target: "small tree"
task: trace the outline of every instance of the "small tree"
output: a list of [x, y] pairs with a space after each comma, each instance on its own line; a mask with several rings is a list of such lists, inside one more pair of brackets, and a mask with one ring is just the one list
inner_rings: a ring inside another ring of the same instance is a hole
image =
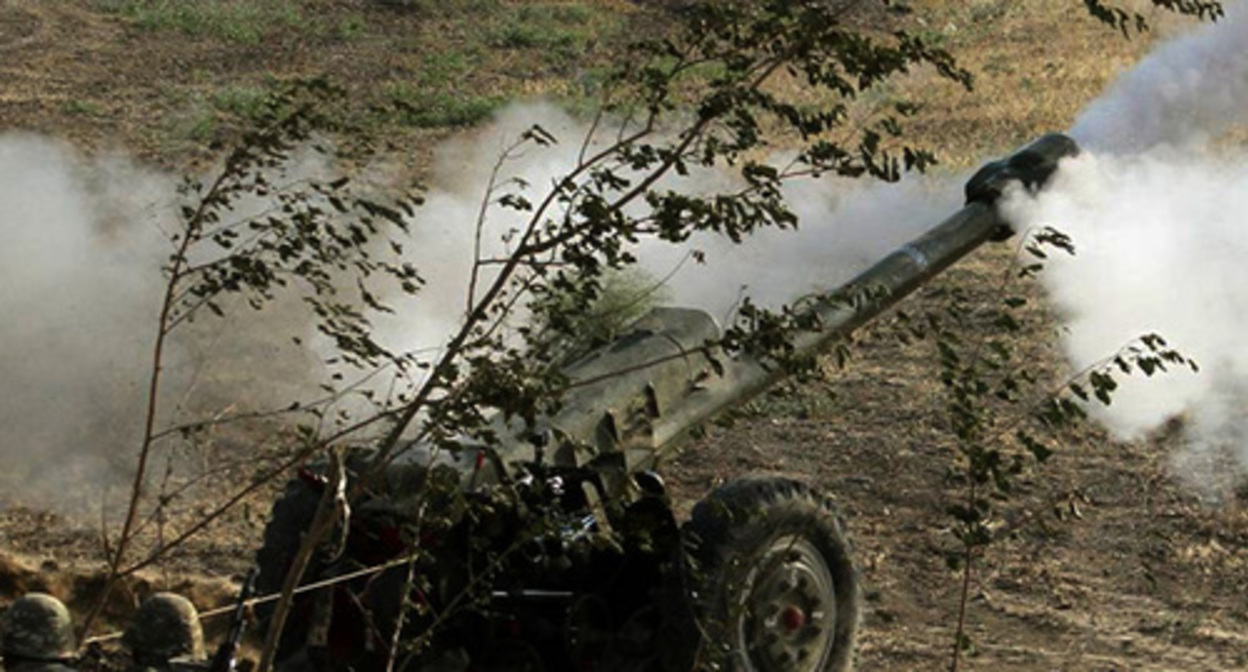
[[946, 554], [945, 561], [961, 578], [950, 670], [958, 670], [963, 652], [973, 647], [965, 627], [976, 563], [997, 538], [997, 523], [1014, 496], [1018, 477], [1046, 463], [1058, 450], [1059, 440], [1088, 417], [1089, 404], [1111, 405], [1119, 377], [1140, 374], [1150, 377], [1178, 366], [1196, 370], [1198, 366], [1155, 334], [1144, 334], [1098, 362], [1055, 383], [1043, 364], [1018, 347], [1021, 336], [1042, 329], [1034, 322], [1045, 319], [1028, 310], [1028, 281], [1033, 281], [1052, 252], [1075, 254], [1074, 242], [1056, 229], [1045, 228], [1020, 234], [1015, 264], [1006, 268], [989, 294], [994, 300], [974, 299], [959, 287], [935, 290], [916, 315], [902, 311], [895, 316], [902, 342], [918, 339], [931, 343], [945, 393], [944, 406], [953, 458], [946, 478], [963, 494], [947, 506], [959, 548]]

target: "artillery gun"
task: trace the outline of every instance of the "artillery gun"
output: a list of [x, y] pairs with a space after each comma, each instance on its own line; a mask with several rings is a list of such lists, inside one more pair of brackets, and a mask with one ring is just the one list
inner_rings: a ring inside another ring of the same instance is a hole
[[[286, 629], [279, 655], [300, 655], [327, 669], [472, 670], [666, 670], [723, 669], [741, 672], [821, 672], [851, 668], [860, 597], [845, 531], [831, 501], [795, 479], [755, 477], [729, 481], [696, 505], [688, 522], [678, 525], [655, 469], [694, 429], [778, 382], [786, 371], [750, 354], [729, 355], [718, 346], [721, 331], [709, 315], [694, 309], [658, 308], [632, 326], [627, 333], [567, 366], [568, 391], [559, 412], [520, 433], [500, 432], [500, 445], [464, 448], [453, 455], [413, 451], [356, 500], [344, 544], [335, 558], [321, 558], [304, 581], [344, 576], [368, 567], [384, 567], [306, 594]], [[799, 355], [819, 353], [987, 241], [1007, 239], [1012, 232], [994, 203], [1012, 181], [1039, 190], [1063, 159], [1080, 151], [1069, 137], [1051, 133], [1008, 158], [984, 166], [967, 184], [965, 208], [805, 308], [810, 328], [794, 334], [791, 343]], [[305, 471], [276, 503], [258, 556], [260, 593], [277, 591], [326, 485], [323, 476]], [[442, 506], [456, 507], [440, 526], [414, 524], [424, 513]], [[407, 643], [400, 658], [389, 660], [395, 641]], [[366, 463], [363, 456], [348, 460], [348, 467]]]

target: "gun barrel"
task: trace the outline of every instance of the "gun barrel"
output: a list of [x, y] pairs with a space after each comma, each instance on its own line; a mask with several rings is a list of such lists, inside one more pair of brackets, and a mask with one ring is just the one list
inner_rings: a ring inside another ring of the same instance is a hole
[[[662, 307], [641, 320], [630, 334], [592, 353], [566, 370], [571, 383], [562, 411], [549, 422], [550, 429], [565, 438], [554, 446], [555, 464], [578, 465], [594, 462], [622, 475], [650, 468], [682, 437], [729, 408], [744, 403], [785, 376], [785, 370], [748, 355], [729, 356], [713, 344], [721, 338], [719, 328], [705, 311]], [[792, 342], [799, 355], [824, 351], [987, 241], [1005, 239], [1013, 232], [997, 211], [996, 201], [1012, 182], [1032, 190], [1041, 189], [1062, 159], [1079, 153], [1075, 142], [1062, 134], [1045, 136], [1005, 159], [985, 165], [967, 182], [965, 207], [914, 240], [898, 248], [847, 283], [809, 303], [816, 328], [796, 334]], [[507, 450], [506, 462], [531, 460], [536, 455], [532, 449]]]
[[844, 285], [828, 294], [816, 307], [823, 329], [798, 343], [799, 350], [824, 348], [873, 318], [988, 241], [1008, 239], [1014, 232], [1012, 226], [1001, 218], [996, 207], [996, 201], [1010, 183], [1019, 183], [1026, 189], [1037, 190], [1045, 185], [1062, 158], [1077, 156], [1078, 145], [1066, 135], [1047, 134], [1008, 158], [988, 164], [975, 173], [966, 186], [967, 203], [964, 208], [915, 239], [897, 249]]

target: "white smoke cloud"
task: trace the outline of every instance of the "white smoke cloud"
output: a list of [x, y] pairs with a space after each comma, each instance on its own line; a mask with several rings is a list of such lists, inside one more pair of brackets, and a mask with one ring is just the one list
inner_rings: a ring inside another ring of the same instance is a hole
[[[701, 307], [723, 320], [743, 296], [773, 308], [808, 294], [836, 287], [915, 236], [931, 227], [961, 207], [959, 182], [948, 178], [910, 176], [896, 184], [844, 179], [805, 179], [788, 184], [784, 194], [800, 220], [797, 230], [764, 229], [739, 244], [711, 235], [696, 236], [689, 244], [707, 253], [705, 265], [685, 263], [671, 280], [677, 302]], [[643, 259], [656, 276], [671, 268], [686, 248], [662, 249], [656, 245], [646, 249]]]
[[1248, 265], [1248, 152], [1220, 141], [1225, 132], [1248, 120], [1248, 4], [1227, 3], [1227, 17], [1159, 47], [1086, 109], [1072, 131], [1086, 150], [1082, 156], [1066, 162], [1039, 200], [1017, 195], [1002, 206], [1023, 227], [1051, 225], [1070, 235], [1079, 251], [1075, 257], [1052, 260], [1044, 279], [1068, 329], [1064, 345], [1075, 370], [1111, 354], [1134, 337], [1155, 331], [1203, 367], [1198, 375], [1183, 370], [1154, 380], [1128, 379], [1111, 407], [1097, 414], [1120, 436], [1137, 437], [1176, 417], [1183, 417], [1186, 448], [1173, 459], [1178, 473], [1207, 495], [1219, 496], [1238, 474], [1248, 473], [1248, 341]]
[[[637, 250], [643, 268], [657, 279], [666, 279], [674, 304], [700, 307], [722, 320], [745, 295], [761, 304], [775, 307], [811, 292], [834, 287], [960, 207], [961, 191], [957, 180], [911, 176], [897, 184], [830, 178], [799, 180], [788, 185], [785, 196], [801, 220], [798, 230], [761, 229], [740, 245], [714, 234], [699, 234], [680, 246], [653, 240], [643, 241]], [[518, 179], [529, 185], [525, 195], [535, 201], [575, 166], [589, 128], [550, 104], [514, 104], [483, 130], [450, 141], [438, 149], [433, 187], [414, 219], [412, 255], [431, 284], [409, 309], [420, 313], [422, 324], [414, 325], [404, 310], [393, 328], [395, 341], [410, 344], [438, 342], [463, 312], [473, 255], [473, 228], [500, 153], [535, 123], [541, 125], [560, 141], [549, 147], [530, 146], [500, 167], [495, 183]], [[730, 171], [705, 170], [666, 180], [657, 186], [690, 194], [728, 191], [736, 184]], [[525, 222], [524, 214], [491, 208], [483, 231], [484, 256], [506, 252], [499, 238]], [[616, 137], [613, 130], [600, 131], [590, 144], [590, 153]], [[705, 264], [690, 260], [690, 250], [704, 252]]]
[[1241, 258], [1248, 252], [1248, 208], [1248, 193], [1248, 161], [1216, 160], [1195, 154], [1167, 151], [1127, 157], [1110, 157], [1087, 154], [1066, 163], [1040, 199], [1008, 202], [1007, 213], [1030, 226], [1051, 225], [1072, 236], [1078, 252], [1074, 257], [1054, 255], [1045, 274], [1046, 285], [1069, 330], [1065, 347], [1076, 370], [1108, 356], [1139, 335], [1156, 332], [1209, 368], [1202, 376], [1180, 373], [1157, 380], [1126, 385], [1105, 417], [1120, 435], [1136, 436], [1199, 403], [1215, 371], [1230, 373], [1248, 363], [1248, 349], [1238, 334], [1248, 327], [1248, 313], [1236, 309], [1240, 297], [1248, 298]]
[[[94, 451], [98, 445], [134, 444], [138, 425], [125, 422], [143, 403], [141, 368], [136, 365], [149, 350], [156, 320], [158, 288], [134, 270], [140, 266], [159, 267], [162, 238], [150, 229], [118, 225], [120, 212], [141, 216], [145, 208], [144, 198], [168, 192], [165, 180], [114, 159], [87, 167], [68, 146], [31, 136], [7, 136], [0, 139], [0, 228], [6, 240], [0, 251], [4, 279], [0, 286], [0, 380], [4, 381], [4, 401], [0, 407], [0, 455], [9, 466], [7, 489], [31, 487], [55, 489], [69, 470], [71, 479], [94, 473], [109, 456]], [[127, 175], [125, 190], [109, 176]]]
[[1101, 153], [1136, 153], [1164, 143], [1187, 143], [1215, 137], [1230, 126], [1243, 120], [1248, 99], [1248, 14], [1242, 1], [1223, 2], [1227, 15], [1220, 21], [1163, 44], [1117, 80], [1109, 90], [1080, 114], [1070, 133], [1085, 149]]
[[[143, 167], [121, 155], [86, 158], [65, 143], [31, 135], [0, 134], [0, 227], [6, 243], [0, 247], [0, 394], [0, 459], [7, 465], [0, 482], [6, 497], [67, 512], [91, 511], [100, 505], [102, 490], [129, 480], [141, 441], [164, 278], [161, 270], [173, 249], [169, 237], [177, 230], [175, 178]], [[289, 299], [267, 308], [261, 321], [243, 307], [223, 319], [200, 319], [177, 328], [164, 353], [161, 408], [156, 428], [216, 414], [269, 409], [322, 396], [313, 384], [323, 372], [316, 353], [294, 347], [292, 335], [314, 343], [306, 311]], [[296, 161], [301, 177], [321, 170], [312, 158]], [[263, 205], [242, 203], [235, 214]]]
[[[588, 129], [557, 107], [548, 104], [511, 105], [483, 128], [450, 139], [437, 147], [430, 188], [412, 220], [406, 256], [420, 271], [427, 284], [413, 300], [390, 297], [397, 313], [378, 322], [380, 335], [393, 350], [407, 352], [432, 350], [442, 346], [466, 315], [471, 275], [478, 252], [482, 259], [501, 258], [509, 249], [503, 238], [527, 221], [525, 214], [489, 203], [508, 193], [520, 193], [533, 202], [549, 191], [553, 183], [575, 166], [581, 141]], [[560, 141], [544, 148], [527, 142], [500, 164], [501, 156], [535, 125], [539, 125]], [[478, 268], [477, 298], [494, 277], [497, 266], [487, 264]], [[481, 250], [475, 250], [479, 220]]]

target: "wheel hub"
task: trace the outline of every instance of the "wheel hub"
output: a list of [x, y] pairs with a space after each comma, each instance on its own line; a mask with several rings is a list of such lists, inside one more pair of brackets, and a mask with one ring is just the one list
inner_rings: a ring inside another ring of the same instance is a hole
[[783, 630], [787, 633], [791, 634], [801, 629], [807, 623], [807, 615], [801, 608], [794, 605], [787, 608], [781, 615], [781, 623]]
[[748, 658], [749, 669], [764, 672], [814, 672], [823, 670], [831, 654], [835, 637], [836, 603], [832, 575], [823, 556], [811, 542], [793, 534], [776, 540], [763, 555], [755, 570], [747, 577], [738, 631], [740, 648]]

